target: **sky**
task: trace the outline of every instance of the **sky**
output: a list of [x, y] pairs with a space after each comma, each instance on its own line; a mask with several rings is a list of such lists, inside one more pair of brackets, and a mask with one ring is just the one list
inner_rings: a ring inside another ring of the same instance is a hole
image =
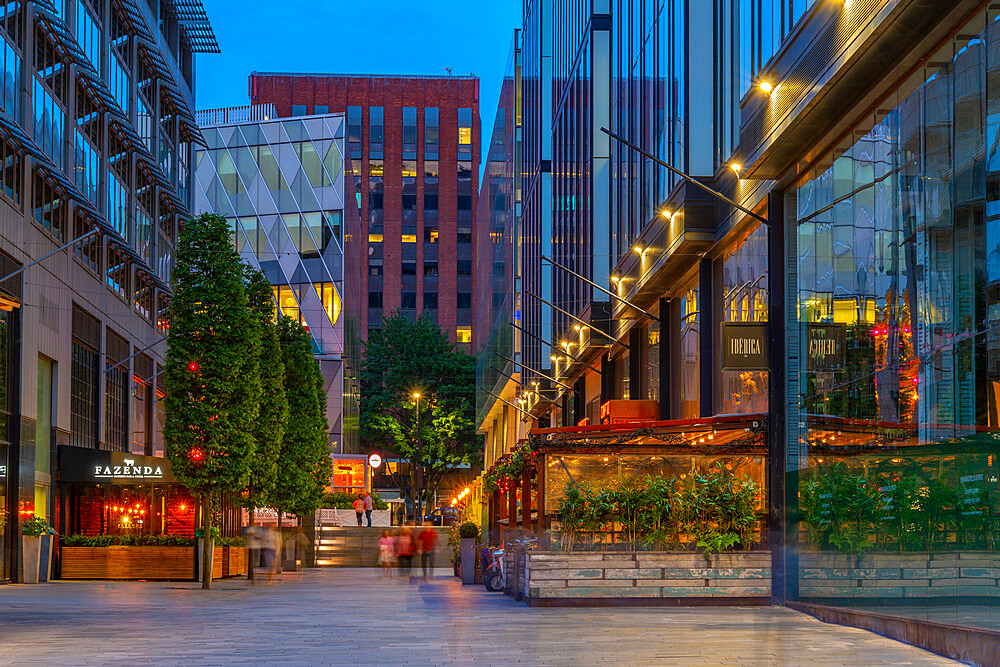
[[521, 0], [318, 0], [285, 0], [245, 3], [232, 0], [202, 0], [222, 50], [221, 54], [198, 54], [196, 64], [196, 108], [203, 109], [249, 104], [248, 77], [252, 71], [366, 74], [406, 74], [443, 75], [449, 66], [455, 75], [475, 74], [480, 77], [480, 112], [484, 147], [491, 131], [514, 28], [520, 26]]

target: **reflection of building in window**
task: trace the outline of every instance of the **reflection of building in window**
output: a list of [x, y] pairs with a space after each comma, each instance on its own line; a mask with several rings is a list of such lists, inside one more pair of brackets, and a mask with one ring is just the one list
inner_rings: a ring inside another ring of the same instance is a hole
[[471, 327], [467, 326], [463, 326], [461, 327], [457, 327], [456, 332], [456, 341], [459, 343], [471, 343], [472, 341]]

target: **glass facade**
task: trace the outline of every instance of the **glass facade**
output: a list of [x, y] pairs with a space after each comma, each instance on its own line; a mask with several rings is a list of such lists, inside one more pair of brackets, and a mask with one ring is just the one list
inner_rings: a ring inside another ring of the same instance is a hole
[[789, 507], [790, 523], [798, 522], [797, 568], [789, 585], [792, 596], [931, 621], [1000, 629], [997, 539], [1000, 534], [1000, 273], [1000, 148], [1000, 23], [983, 14], [973, 17], [956, 38], [928, 58], [921, 71], [900, 87], [790, 191], [787, 243], [794, 269], [787, 283], [796, 305], [789, 322], [787, 461], [797, 505]]
[[[302, 323], [313, 337], [315, 354], [324, 361], [322, 366], [331, 388], [328, 393], [328, 421], [332, 430], [331, 443], [344, 441], [340, 434], [342, 391], [339, 360], [344, 352], [343, 292], [344, 282], [343, 229], [345, 114], [328, 115], [202, 127], [207, 146], [195, 155], [195, 211], [214, 211], [229, 219], [236, 245], [244, 262], [260, 268], [270, 282], [279, 312]], [[350, 128], [347, 133], [348, 144], [353, 140]]]

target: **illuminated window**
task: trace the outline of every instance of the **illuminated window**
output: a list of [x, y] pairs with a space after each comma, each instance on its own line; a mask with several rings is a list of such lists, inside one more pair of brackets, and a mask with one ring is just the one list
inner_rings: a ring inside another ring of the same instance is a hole
[[324, 310], [330, 320], [331, 324], [336, 324], [342, 309], [342, 301], [333, 283], [314, 283], [314, 287], [319, 297]]
[[462, 145], [466, 145], [471, 144], [471, 128], [461, 127], [459, 130], [459, 143]]
[[383, 234], [379, 233], [380, 234], [374, 234], [370, 233], [368, 237], [369, 242], [375, 243], [379, 243], [383, 242]]
[[472, 341], [471, 327], [467, 326], [463, 326], [461, 327], [457, 327], [456, 332], [456, 341], [459, 343], [471, 343]]
[[439, 236], [439, 231], [437, 227], [429, 227], [425, 225], [424, 230], [424, 237], [425, 242], [430, 243], [437, 243]]
[[416, 243], [416, 234], [403, 234], [401, 237], [403, 243]]
[[294, 293], [288, 285], [272, 286], [275, 299], [282, 315], [287, 316], [297, 321], [300, 321], [299, 306]]

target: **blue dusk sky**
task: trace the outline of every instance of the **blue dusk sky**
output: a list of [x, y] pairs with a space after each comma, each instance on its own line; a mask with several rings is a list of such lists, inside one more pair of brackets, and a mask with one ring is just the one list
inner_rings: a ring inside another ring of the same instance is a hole
[[480, 79], [480, 112], [483, 141], [487, 141], [492, 125], [514, 28], [520, 26], [521, 0], [495, 0], [489, 3], [466, 0], [292, 0], [244, 3], [231, 0], [202, 0], [221, 46], [222, 54], [198, 54], [196, 66], [196, 108], [203, 109], [249, 104], [248, 75], [253, 71], [365, 74], [409, 74], [442, 75], [449, 66], [455, 75], [476, 74]]

